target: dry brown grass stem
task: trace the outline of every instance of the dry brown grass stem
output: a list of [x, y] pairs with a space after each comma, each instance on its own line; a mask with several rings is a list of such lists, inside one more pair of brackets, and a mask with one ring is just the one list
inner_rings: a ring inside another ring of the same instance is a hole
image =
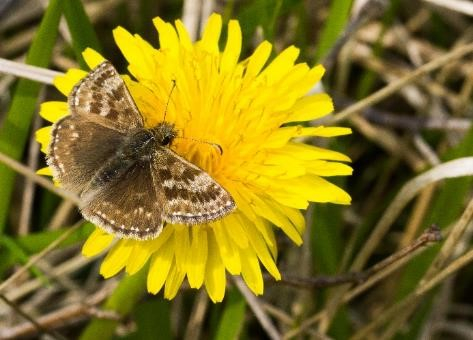
[[[467, 206], [459, 220], [453, 227], [449, 233], [447, 239], [426, 273], [419, 283], [418, 287], [422, 287], [426, 285], [434, 285], [438, 283], [430, 283], [433, 279], [454, 255], [454, 253], [464, 236], [470, 237], [465, 233], [473, 218], [473, 198]], [[405, 322], [414, 311], [418, 303], [413, 303], [401, 314], [396, 316], [390, 321], [390, 325], [385, 333], [385, 338], [390, 338]], [[443, 278], [451, 274], [451, 271], [450, 274], [446, 273]]]
[[416, 81], [420, 77], [436, 69], [454, 61], [472, 52], [473, 52], [473, 42], [456, 48], [452, 51], [441, 56], [425, 64], [409, 74], [389, 84], [380, 90], [365, 98], [336, 114], [324, 120], [324, 124], [334, 124], [346, 119], [351, 116], [358, 113], [364, 109], [373, 105], [392, 95], [400, 90], [406, 85]]
[[28, 322], [22, 323], [13, 327], [7, 327], [0, 330], [0, 339], [16, 339], [20, 337], [30, 337], [36, 335], [45, 329], [53, 329], [62, 327], [66, 324], [71, 323], [92, 315], [97, 314], [94, 307], [100, 303], [109, 295], [111, 290], [117, 285], [112, 281], [102, 287], [100, 290], [88, 297], [83, 301], [77, 302], [50, 312], [40, 316], [34, 320], [34, 323]]
[[206, 292], [204, 290], [200, 290], [194, 302], [194, 303], [186, 329], [184, 336], [184, 340], [197, 340], [201, 339], [202, 333], [202, 329], [205, 319], [209, 304], [209, 299]]
[[[359, 284], [354, 286], [349, 290], [343, 292], [339, 292], [339, 298], [343, 303], [347, 303], [360, 294], [364, 292], [387, 276], [400, 268], [433, 244], [441, 240], [440, 230], [435, 225], [423, 231], [425, 232], [411, 244], [392, 255], [363, 272], [353, 276], [352, 278], [358, 277]], [[314, 316], [306, 320], [298, 327], [285, 334], [284, 338], [291, 338], [303, 332], [320, 320], [326, 320], [328, 316], [325, 311], [321, 311]], [[345, 280], [345, 283], [350, 282]]]
[[[62, 262], [58, 265], [54, 267], [52, 271], [48, 274], [52, 278], [54, 278], [65, 275], [68, 275], [84, 267], [94, 260], [91, 258], [85, 258], [82, 254], [78, 254], [78, 255], [72, 258]], [[14, 301], [22, 298], [29, 294], [39, 290], [40, 288], [44, 286], [44, 280], [41, 278], [34, 278], [21, 284], [22, 285], [12, 286], [4, 293], [10, 300]]]
[[452, 262], [438, 273], [431, 277], [431, 279], [419, 286], [416, 290], [401, 301], [377, 316], [376, 319], [355, 333], [352, 338], [353, 340], [360, 339], [366, 339], [369, 334], [398, 315], [404, 315], [408, 309], [409, 309], [419, 301], [422, 296], [448, 277], [473, 261], [473, 249], [472, 249]]
[[409, 201], [413, 198], [423, 189], [427, 186], [443, 179], [465, 176], [471, 176], [473, 173], [473, 157], [466, 157], [453, 160], [439, 165], [408, 181], [401, 189], [388, 207], [383, 215], [372, 231], [369, 238], [353, 262], [351, 269], [353, 271], [359, 271], [364, 265], [399, 214]]
[[[407, 182], [398, 193], [386, 210], [366, 241], [351, 265], [350, 270], [354, 272], [360, 271], [381, 241], [389, 229], [392, 224], [404, 208], [422, 189], [431, 184], [443, 179], [463, 176], [467, 176], [473, 174], [473, 157], [466, 157], [447, 162], [431, 169]], [[322, 321], [319, 326], [319, 330], [325, 332], [331, 323], [333, 316], [338, 309], [348, 288], [346, 287], [341, 287], [335, 291], [330, 301], [327, 305]]]
[[248, 305], [253, 312], [256, 318], [266, 333], [268, 337], [272, 340], [278, 340], [282, 339], [282, 337], [265, 311], [261, 303], [258, 299], [249, 289], [240, 277], [232, 277], [234, 283], [238, 289], [245, 299]]
[[35, 264], [40, 260], [47, 254], [57, 247], [82, 225], [84, 221], [80, 221], [71, 227], [60, 236], [41, 251], [37, 254], [31, 257], [30, 258], [27, 263], [20, 268], [12, 275], [7, 279], [0, 284], [0, 294], [10, 285], [15, 282], [15, 280], [24, 274], [29, 268]]
[[63, 75], [63, 73], [55, 71], [40, 67], [33, 66], [1, 58], [0, 57], [0, 73], [9, 74], [39, 82], [52, 85], [54, 78], [58, 76]]
[[416, 152], [406, 147], [404, 143], [400, 142], [399, 137], [389, 130], [381, 127], [372, 125], [361, 116], [350, 116], [350, 121], [353, 126], [368, 139], [374, 142], [394, 156], [402, 159], [416, 172], [418, 172], [425, 168], [427, 164]]
[[346, 293], [343, 297], [343, 302], [346, 303], [378, 282], [407, 263], [414, 257], [423, 251], [430, 245], [441, 240], [440, 230], [436, 227], [431, 227], [424, 232], [419, 238], [409, 245], [377, 264], [367, 271], [370, 274], [367, 280]]
[[48, 190], [63, 198], [75, 203], [77, 206], [81, 202], [77, 196], [67, 191], [56, 186], [49, 180], [35, 173], [33, 170], [10, 157], [0, 152], [0, 162], [4, 164], [12, 169], [16, 172], [22, 175]]

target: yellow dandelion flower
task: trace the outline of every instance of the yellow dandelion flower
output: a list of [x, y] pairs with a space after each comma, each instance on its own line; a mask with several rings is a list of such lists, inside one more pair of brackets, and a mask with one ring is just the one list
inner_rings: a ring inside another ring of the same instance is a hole
[[[177, 20], [174, 26], [158, 18], [154, 20], [159, 36], [159, 50], [153, 47], [139, 36], [131, 34], [121, 27], [113, 30], [115, 41], [129, 64], [128, 69], [134, 79], [123, 77], [148, 126], [154, 126], [162, 121], [172, 82], [177, 84], [166, 112], [166, 121], [174, 123], [182, 136], [171, 146], [175, 152], [203, 169], [228, 191], [236, 202], [237, 211], [215, 222], [190, 227], [168, 224], [156, 239], [143, 241], [127, 239], [114, 240], [114, 236], [98, 228], [90, 235], [82, 249], [84, 256], [93, 256], [109, 249], [99, 271], [106, 278], [115, 275], [123, 269], [132, 276], [148, 262], [147, 286], [150, 293], [156, 293], [164, 289], [164, 296], [170, 300], [176, 295], [185, 277], [190, 287], [197, 288], [204, 286], [213, 301], [220, 301], [224, 298], [227, 272], [233, 275], [240, 275], [255, 294], [263, 294], [263, 278], [260, 264], [278, 281], [281, 276], [276, 265], [277, 249], [274, 228], [279, 228], [297, 245], [301, 244], [305, 221], [300, 209], [305, 209], [310, 202], [350, 203], [349, 195], [322, 177], [351, 174], [351, 168], [342, 162], [348, 162], [349, 158], [341, 153], [297, 142], [297, 137], [306, 136], [331, 137], [350, 133], [350, 129], [337, 127], [306, 127], [288, 123], [308, 121], [327, 115], [333, 110], [332, 101], [327, 94], [307, 94], [325, 73], [322, 66], [309, 67], [306, 63], [296, 63], [299, 51], [293, 46], [286, 49], [268, 63], [272, 45], [268, 42], [261, 43], [250, 57], [239, 62], [242, 40], [241, 30], [237, 21], [231, 20], [228, 25], [227, 42], [222, 52], [218, 47], [223, 20], [216, 13], [209, 18], [201, 39], [193, 44], [181, 21]], [[73, 69], [55, 80], [56, 86], [66, 97], [78, 81], [86, 75], [85, 71]], [[42, 105], [41, 114], [46, 120], [53, 122], [68, 114], [67, 102], [47, 102]], [[83, 54], [91, 69], [105, 60], [101, 55], [89, 49]], [[38, 130], [37, 137], [45, 153], [50, 137], [51, 126]], [[196, 140], [210, 141], [222, 147], [223, 154]], [[42, 169], [41, 174], [52, 174], [48, 169]]]

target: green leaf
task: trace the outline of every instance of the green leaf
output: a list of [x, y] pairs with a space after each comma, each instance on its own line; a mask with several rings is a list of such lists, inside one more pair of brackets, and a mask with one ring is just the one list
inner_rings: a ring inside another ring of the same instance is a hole
[[[0, 130], [0, 152], [1, 152], [17, 160], [21, 159], [27, 139], [30, 135], [30, 128], [31, 122], [36, 110], [39, 92], [42, 85], [26, 79], [22, 79], [18, 81], [13, 97], [11, 105]], [[51, 0], [27, 54], [26, 60], [26, 64], [34, 65], [42, 67], [48, 67], [51, 58], [53, 49], [57, 36], [59, 22], [62, 12], [62, 1], [58, 0]], [[0, 164], [0, 212], [0, 234], [4, 230], [8, 217], [10, 202], [14, 184], [15, 174], [11, 169], [4, 165]]]
[[231, 289], [227, 295], [225, 306], [222, 316], [220, 320], [215, 338], [217, 340], [237, 339], [243, 327], [245, 314], [246, 304], [245, 300], [240, 293], [235, 289]]
[[97, 51], [101, 51], [101, 47], [93, 27], [88, 17], [80, 0], [68, 0], [64, 2], [64, 14], [72, 39], [72, 46], [77, 59], [83, 69], [87, 69], [87, 66], [82, 56], [82, 52], [88, 47], [92, 48]]

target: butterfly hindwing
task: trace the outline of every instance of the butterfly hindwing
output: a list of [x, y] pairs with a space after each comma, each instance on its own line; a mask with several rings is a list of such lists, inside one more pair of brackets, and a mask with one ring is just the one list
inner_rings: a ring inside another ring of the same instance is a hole
[[161, 217], [162, 205], [156, 198], [156, 192], [152, 184], [151, 169], [150, 162], [137, 162], [127, 169], [122, 175], [103, 187], [98, 189], [86, 200], [81, 208], [81, 212], [87, 219], [100, 226], [108, 232], [113, 233], [120, 237], [138, 239], [148, 239], [156, 237], [161, 231], [163, 224]]
[[134, 128], [143, 127], [143, 119], [123, 80], [111, 63], [105, 61], [95, 68], [73, 88], [69, 96], [68, 101], [69, 106], [72, 115], [82, 115], [86, 116], [97, 115], [107, 118], [110, 125], [122, 131], [126, 131]]
[[158, 195], [163, 195], [163, 218], [166, 222], [182, 224], [194, 224], [211, 222], [227, 214], [235, 209], [235, 203], [230, 194], [209, 175], [201, 169], [178, 155], [168, 148], [159, 147], [152, 162], [152, 175]]

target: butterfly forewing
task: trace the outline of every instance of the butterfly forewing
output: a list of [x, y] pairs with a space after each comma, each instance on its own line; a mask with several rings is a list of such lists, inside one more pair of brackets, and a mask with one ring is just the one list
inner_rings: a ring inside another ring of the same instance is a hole
[[156, 199], [156, 193], [153, 185], [152, 180], [149, 162], [137, 162], [122, 175], [99, 190], [98, 190], [84, 202], [84, 206], [81, 209], [82, 214], [91, 221], [102, 227], [107, 231], [115, 234], [121, 237], [139, 239], [149, 239], [155, 237], [160, 233], [163, 224], [161, 217], [162, 207]]
[[168, 148], [159, 147], [156, 153], [152, 165], [152, 174], [156, 190], [164, 196], [163, 203], [163, 219], [167, 222], [185, 224], [194, 224], [211, 222], [227, 214], [235, 209], [235, 204], [232, 198], [225, 189], [221, 186], [204, 171], [176, 154]]
[[123, 80], [112, 65], [107, 61], [102, 63], [94, 69], [74, 87], [69, 97], [68, 102], [72, 115], [83, 115], [87, 116], [94, 115], [98, 115], [108, 119], [111, 127], [115, 127], [123, 131], [126, 131], [134, 128], [143, 127], [143, 119]]
[[118, 131], [103, 126], [94, 122], [85, 120], [80, 117], [74, 116], [66, 116], [54, 124], [48, 154], [48, 163], [52, 168], [55, 179], [59, 181], [64, 188], [78, 194], [80, 194], [84, 188], [102, 165], [105, 160], [113, 156], [116, 150], [116, 146], [121, 144], [125, 135]]

